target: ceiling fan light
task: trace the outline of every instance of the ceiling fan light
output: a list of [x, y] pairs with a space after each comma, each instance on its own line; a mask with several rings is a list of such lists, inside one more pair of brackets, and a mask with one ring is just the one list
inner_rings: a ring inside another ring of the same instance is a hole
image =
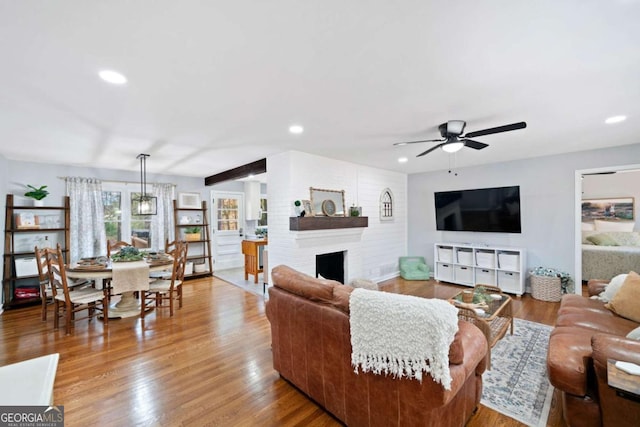
[[451, 142], [453, 143], [448, 143], [441, 146], [442, 150], [448, 153], [454, 153], [458, 151], [465, 146], [463, 142]]

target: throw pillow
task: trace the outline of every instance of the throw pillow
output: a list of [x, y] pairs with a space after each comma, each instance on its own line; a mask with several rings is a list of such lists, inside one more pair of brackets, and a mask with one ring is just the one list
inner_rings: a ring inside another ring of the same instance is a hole
[[640, 275], [632, 271], [628, 275], [620, 289], [609, 303], [604, 306], [608, 308], [620, 316], [636, 322], [640, 322]]
[[625, 231], [629, 232], [633, 231], [636, 222], [630, 221], [614, 221], [594, 220], [595, 228], [598, 231]]
[[612, 237], [605, 233], [601, 233], [603, 234], [598, 234], [587, 237], [587, 240], [598, 246], [618, 246], [618, 244]]
[[374, 282], [370, 280], [366, 279], [355, 279], [351, 281], [349, 285], [354, 288], [362, 288], [372, 290], [378, 290], [378, 285]]
[[611, 279], [608, 285], [606, 286], [604, 291], [597, 296], [599, 300], [606, 302], [610, 302], [617, 293], [623, 284], [627, 277], [627, 274], [620, 274]]
[[626, 335], [626, 338], [637, 340], [640, 340], [640, 327], [638, 327], [633, 330]]

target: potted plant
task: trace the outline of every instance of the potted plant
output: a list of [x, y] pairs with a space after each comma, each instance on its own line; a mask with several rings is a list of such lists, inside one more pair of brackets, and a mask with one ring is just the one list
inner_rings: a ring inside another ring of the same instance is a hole
[[201, 227], [195, 226], [191, 226], [193, 227], [188, 227], [184, 229], [185, 236], [184, 236], [186, 241], [196, 241], [201, 240]]
[[34, 199], [34, 206], [43, 206], [44, 202], [42, 200], [50, 193], [46, 190], [47, 186], [45, 185], [38, 188], [31, 185], [26, 185], [30, 190], [23, 195], [25, 196]]
[[295, 211], [297, 216], [305, 216], [305, 212], [301, 207], [302, 204], [300, 200], [296, 200], [294, 201]]

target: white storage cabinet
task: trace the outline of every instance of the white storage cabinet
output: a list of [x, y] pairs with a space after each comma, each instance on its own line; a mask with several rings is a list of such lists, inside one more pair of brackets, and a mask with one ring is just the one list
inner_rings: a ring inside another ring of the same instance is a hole
[[518, 248], [469, 244], [435, 243], [434, 248], [434, 278], [438, 281], [442, 281], [469, 286], [484, 284], [498, 286], [503, 291], [521, 296], [525, 291], [526, 250]]

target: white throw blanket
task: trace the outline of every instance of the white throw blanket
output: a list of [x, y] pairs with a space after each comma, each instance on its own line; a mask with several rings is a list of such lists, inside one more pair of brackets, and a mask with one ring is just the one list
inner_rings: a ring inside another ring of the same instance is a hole
[[112, 280], [111, 284], [112, 288], [112, 294], [120, 294], [124, 292], [136, 291], [149, 289], [149, 264], [145, 261], [135, 261], [133, 262], [116, 262], [112, 263]]
[[457, 309], [445, 300], [429, 299], [357, 288], [350, 295], [350, 319], [352, 354], [352, 363], [357, 374], [360, 367], [363, 372], [372, 372], [376, 374], [392, 374], [397, 377], [407, 376], [421, 381], [423, 372], [430, 373], [434, 380], [442, 385], [447, 390], [451, 390], [451, 380], [448, 355], [450, 346], [458, 329]]

